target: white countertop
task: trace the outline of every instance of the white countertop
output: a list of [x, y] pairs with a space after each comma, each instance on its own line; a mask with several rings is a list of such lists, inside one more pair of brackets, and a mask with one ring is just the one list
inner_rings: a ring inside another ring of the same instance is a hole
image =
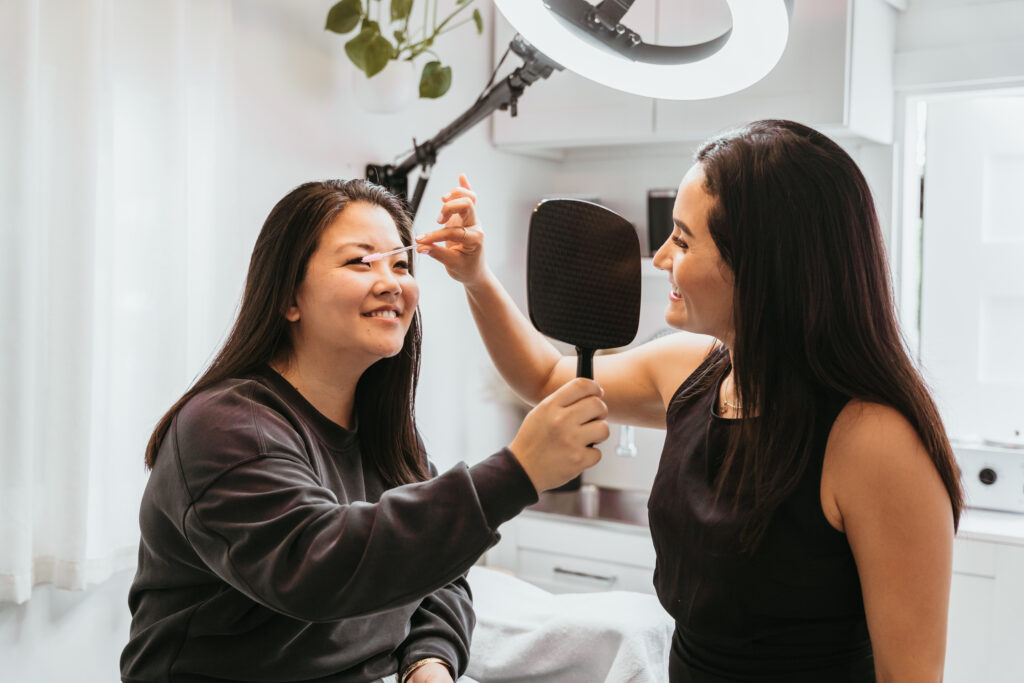
[[[649, 534], [646, 524], [646, 492], [633, 492], [601, 489], [601, 499], [608, 498], [609, 510], [604, 510], [604, 505], [599, 506], [596, 500], [592, 502], [593, 510], [585, 515], [578, 499], [582, 497], [579, 492], [565, 493], [548, 492], [542, 495], [539, 503], [526, 510], [527, 514], [607, 528], [621, 533], [640, 534]], [[988, 510], [977, 508], [966, 508], [961, 517], [957, 538], [1024, 546], [1024, 514]], [[624, 515], [624, 511], [633, 513]]]
[[959, 538], [1024, 546], [1024, 514], [967, 508], [962, 515], [957, 536]]

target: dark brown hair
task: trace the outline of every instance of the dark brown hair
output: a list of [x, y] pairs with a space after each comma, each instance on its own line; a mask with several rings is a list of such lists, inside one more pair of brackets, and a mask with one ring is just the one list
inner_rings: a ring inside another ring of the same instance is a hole
[[[146, 448], [146, 466], [152, 468], [162, 442], [178, 410], [196, 394], [225, 379], [242, 376], [278, 357], [286, 357], [292, 350], [286, 313], [306, 272], [307, 265], [326, 227], [352, 202], [363, 202], [382, 207], [392, 216], [403, 245], [412, 244], [412, 220], [402, 200], [381, 187], [363, 180], [329, 180], [302, 184], [279, 201], [269, 214], [254, 245], [239, 314], [226, 341], [204, 373], [158, 422]], [[421, 318], [416, 309], [402, 349], [396, 356], [379, 360], [364, 372], [356, 387], [355, 406], [360, 444], [365, 460], [376, 465], [385, 481], [393, 486], [429, 478], [414, 415], [414, 402], [420, 366]]]
[[812, 438], [824, 418], [827, 397], [853, 398], [889, 406], [902, 414], [917, 431], [949, 494], [956, 526], [964, 503], [959, 472], [936, 405], [906, 350], [897, 321], [884, 243], [868, 184], [856, 164], [835, 142], [811, 128], [789, 121], [763, 119], [706, 142], [695, 156], [706, 176], [705, 189], [716, 201], [708, 216], [709, 231], [726, 265], [734, 275], [735, 380], [744, 413], [760, 415], [760, 419], [743, 421], [737, 442], [727, 455], [718, 484], [733, 480], [754, 507], [744, 538], [755, 544], [766, 528], [774, 510], [793, 491], [809, 462]]

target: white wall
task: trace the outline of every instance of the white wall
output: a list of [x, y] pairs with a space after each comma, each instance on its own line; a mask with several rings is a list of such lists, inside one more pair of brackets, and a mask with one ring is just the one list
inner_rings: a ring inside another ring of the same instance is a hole
[[[222, 266], [207, 297], [209, 353], [230, 327], [238, 301], [252, 245], [270, 207], [294, 186], [311, 179], [363, 176], [365, 164], [390, 162], [410, 148], [412, 138], [429, 139], [473, 102], [491, 74], [491, 3], [480, 2], [488, 32], [478, 38], [470, 25], [442, 38], [436, 50], [453, 69], [453, 87], [439, 100], [418, 100], [399, 114], [367, 114], [352, 100], [349, 79], [355, 74], [342, 49], [346, 38], [322, 30], [332, 0], [298, 3], [282, 0], [232, 0], [233, 44], [229, 53], [236, 86], [232, 106], [233, 177], [225, 179], [223, 191], [233, 192], [237, 214], [211, 241]], [[437, 264], [424, 257], [419, 265], [425, 338], [418, 406], [419, 422], [430, 452], [442, 470], [460, 460], [477, 461], [508, 443], [517, 426], [501, 405], [481, 399], [490, 365], [475, 332], [461, 288], [452, 283]], [[77, 594], [39, 585], [25, 605], [0, 605], [0, 679], [14, 681], [117, 681], [118, 661], [131, 622], [126, 599], [133, 572], [125, 572], [88, 591]], [[442, 151], [416, 223], [417, 234], [435, 227], [440, 195], [456, 182], [458, 173], [466, 172], [482, 196], [480, 212], [486, 226], [491, 264], [500, 272], [506, 267], [507, 256], [522, 244], [533, 197], [539, 197], [551, 168], [551, 162], [495, 151], [489, 143], [488, 126], [484, 122]]]

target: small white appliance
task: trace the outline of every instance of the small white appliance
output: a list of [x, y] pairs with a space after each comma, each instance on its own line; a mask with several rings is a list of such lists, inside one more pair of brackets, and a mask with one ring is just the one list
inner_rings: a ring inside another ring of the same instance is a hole
[[980, 508], [1024, 514], [1024, 447], [1013, 444], [969, 443], [953, 442], [953, 449], [962, 472], [967, 507]]

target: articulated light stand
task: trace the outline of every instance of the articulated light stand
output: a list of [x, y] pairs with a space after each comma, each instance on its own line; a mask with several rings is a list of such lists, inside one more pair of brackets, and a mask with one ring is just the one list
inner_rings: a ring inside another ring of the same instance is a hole
[[[439, 150], [496, 110], [509, 110], [514, 118], [517, 114], [517, 102], [526, 87], [538, 80], [548, 78], [554, 70], [563, 70], [562, 66], [547, 57], [525, 40], [520, 34], [516, 34], [508, 47], [525, 62], [502, 81], [486, 90], [466, 112], [428, 141], [418, 144], [413, 140], [414, 152], [396, 165], [367, 165], [366, 178], [407, 199], [411, 214], [415, 216]], [[550, 9], [620, 52], [643, 45], [636, 33], [621, 25], [619, 21], [635, 0], [604, 0], [595, 6], [583, 0], [544, 0], [544, 4]], [[408, 176], [418, 165], [422, 170], [412, 197], [408, 200]]]
[[408, 174], [418, 166], [422, 168], [413, 196], [407, 203], [414, 218], [424, 192], [432, 167], [436, 161], [438, 151], [496, 110], [510, 110], [513, 117], [517, 115], [517, 102], [526, 87], [538, 80], [546, 78], [555, 70], [562, 70], [561, 66], [547, 58], [517, 34], [510, 43], [510, 49], [522, 58], [524, 63], [503, 80], [486, 90], [470, 108], [449, 125], [428, 141], [417, 144], [414, 140], [414, 152], [396, 165], [367, 165], [366, 178], [403, 197], [408, 197]]

